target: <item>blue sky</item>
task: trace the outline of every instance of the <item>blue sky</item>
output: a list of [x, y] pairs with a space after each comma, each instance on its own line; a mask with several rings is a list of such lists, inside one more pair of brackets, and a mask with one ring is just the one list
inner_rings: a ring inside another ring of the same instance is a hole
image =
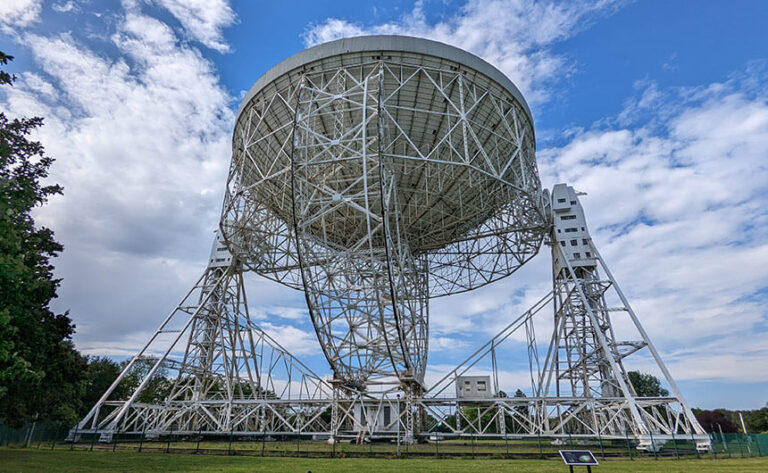
[[[37, 136], [57, 160], [51, 177], [65, 186], [65, 194], [37, 213], [38, 221], [53, 228], [67, 249], [57, 262], [57, 272], [64, 279], [56, 309], [69, 309], [79, 329], [74, 341], [86, 353], [124, 357], [136, 350], [202, 271], [223, 196], [234, 113], [244, 92], [272, 65], [312, 44], [345, 36], [375, 33], [406, 34], [440, 40], [471, 51], [500, 68], [523, 90], [535, 117], [539, 166], [545, 187], [564, 181], [587, 193], [583, 199], [593, 237], [693, 406], [752, 408], [768, 403], [768, 144], [768, 48], [765, 35], [766, 2], [666, 2], [486, 0], [366, 2], [179, 0], [70, 1], [6, 0], [0, 3], [0, 49], [17, 57], [10, 69], [20, 80], [0, 95], [0, 107], [11, 115], [45, 115], [46, 126]], [[548, 290], [548, 258], [544, 253], [511, 277], [477, 292], [433, 301], [430, 364], [434, 374], [456, 363]], [[261, 325], [320, 372], [325, 368], [300, 294], [253, 277], [249, 299]], [[526, 362], [521, 345], [513, 340], [506, 352], [502, 378], [509, 388], [523, 387]], [[647, 360], [639, 358], [627, 368], [647, 369]]]

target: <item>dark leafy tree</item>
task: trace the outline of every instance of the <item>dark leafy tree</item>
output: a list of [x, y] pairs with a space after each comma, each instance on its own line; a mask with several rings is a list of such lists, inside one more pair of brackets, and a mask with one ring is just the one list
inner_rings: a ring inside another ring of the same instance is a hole
[[[81, 406], [80, 417], [84, 416], [90, 408], [94, 406], [103, 393], [105, 392], [118, 376], [122, 370], [123, 365], [106, 357], [88, 357], [88, 366], [86, 371], [85, 388], [82, 405]], [[116, 389], [113, 394], [112, 399], [124, 399], [130, 394], [128, 391], [129, 387], [122, 382]]]
[[[726, 409], [706, 410], [702, 410], [694, 409], [694, 413], [704, 428], [709, 431], [718, 431], [717, 423], [722, 427], [724, 433], [742, 432], [740, 413], [744, 419], [744, 423], [748, 433], [768, 433], [768, 406], [760, 409], [735, 411]], [[705, 424], [709, 425], [714, 430], [710, 430]]]
[[650, 374], [642, 373], [638, 371], [631, 371], [627, 373], [630, 382], [634, 388], [638, 397], [664, 397], [669, 395], [669, 391], [661, 386], [661, 382], [658, 378]]
[[[173, 383], [169, 377], [167, 368], [161, 365], [159, 369], [154, 373], [142, 391], [137, 398], [137, 402], [150, 403], [158, 403], [163, 401], [170, 393]], [[112, 395], [112, 399], [125, 399], [134, 392], [142, 381], [148, 374], [156, 363], [158, 359], [151, 357], [138, 359], [122, 381], [119, 392]], [[125, 367], [128, 362], [127, 361], [120, 364], [120, 372]]]
[[730, 420], [726, 417], [726, 413], [722, 410], [701, 410], [695, 409], [694, 414], [704, 430], [711, 433], [718, 432], [722, 429], [722, 433], [735, 433], [739, 431], [738, 427]]
[[[10, 118], [0, 111], [0, 421], [15, 427], [37, 418], [71, 423], [76, 419], [82, 397], [85, 360], [75, 349], [71, 341], [74, 326], [67, 314], [54, 314], [48, 305], [55, 296], [61, 280], [54, 279], [51, 261], [62, 249], [50, 229], [36, 226], [31, 214], [33, 208], [44, 205], [49, 197], [62, 192], [60, 185], [42, 185], [53, 159], [45, 155], [41, 143], [28, 140], [29, 135], [42, 125], [42, 118]], [[0, 85], [11, 85], [16, 77], [0, 70]], [[5, 65], [14, 58], [0, 52], [0, 65]]]

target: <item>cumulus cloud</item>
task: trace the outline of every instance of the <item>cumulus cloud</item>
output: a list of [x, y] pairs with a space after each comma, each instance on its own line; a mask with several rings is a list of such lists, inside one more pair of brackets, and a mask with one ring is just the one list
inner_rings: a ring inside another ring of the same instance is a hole
[[53, 3], [51, 7], [54, 11], [61, 13], [73, 12], [79, 10], [78, 6], [71, 0], [59, 3]]
[[423, 2], [418, 1], [410, 12], [396, 21], [372, 25], [357, 24], [338, 18], [330, 18], [309, 28], [304, 34], [305, 44], [313, 45], [345, 37], [373, 34], [392, 34], [422, 37], [446, 43], [474, 53], [494, 65], [511, 78], [528, 100], [534, 103], [543, 101], [551, 96], [553, 83], [570, 73], [573, 68], [566, 58], [553, 52], [550, 46], [569, 37], [586, 27], [591, 21], [614, 11], [622, 2], [609, 0], [590, 1], [586, 0], [566, 2], [522, 0], [469, 0], [454, 14], [442, 21], [430, 22], [424, 12]]
[[[57, 263], [57, 274], [64, 277], [59, 308], [70, 309], [78, 326], [77, 345], [88, 353], [131, 354], [192, 284], [203, 268], [218, 216], [228, 162], [233, 100], [219, 82], [213, 63], [169, 25], [142, 12], [147, 3], [125, 1], [108, 35], [109, 54], [81, 42], [76, 33], [50, 36], [20, 32], [14, 38], [28, 46], [41, 70], [22, 74], [15, 87], [7, 89], [0, 103], [12, 115], [45, 115], [46, 124], [37, 137], [56, 160], [52, 174], [66, 191], [38, 213], [38, 222], [52, 227], [67, 249]], [[764, 72], [755, 70], [726, 81], [693, 88], [662, 88], [650, 81], [641, 82], [621, 113], [588, 128], [572, 130], [560, 146], [538, 151], [544, 185], [566, 182], [589, 194], [582, 198], [596, 242], [673, 372], [681, 380], [768, 381], [764, 361], [768, 356], [765, 309], [768, 251], [768, 167], [768, 98]], [[420, 4], [401, 19], [380, 25], [363, 25], [332, 17], [306, 31], [307, 44], [362, 34], [411, 34], [445, 42], [473, 51], [506, 72], [535, 103], [550, 99], [557, 82], [573, 70], [568, 59], [553, 52], [551, 47], [615, 8], [615, 2], [532, 2], [528, 0], [470, 0], [451, 16], [439, 21], [429, 21]], [[461, 356], [505, 326], [551, 288], [548, 249], [513, 276], [478, 291], [432, 301], [430, 338], [434, 349], [429, 380], [453, 367], [445, 361]], [[316, 337], [308, 325], [302, 294], [261, 280], [248, 282], [252, 315], [263, 328], [294, 353], [323, 360]], [[227, 3], [217, 1], [209, 12], [201, 3], [155, 0], [177, 18], [187, 36], [216, 51], [228, 50], [221, 31], [236, 20]], [[40, 2], [0, 2], [3, 27], [31, 25], [39, 13]], [[524, 386], [529, 373], [512, 365], [503, 368], [504, 387]], [[539, 339], [546, 344], [551, 328], [551, 313], [540, 313]], [[631, 368], [650, 367], [647, 358], [639, 358]], [[524, 336], [519, 333], [508, 342], [519, 348]], [[743, 347], [736, 358], [733, 344]]]
[[[768, 271], [768, 236], [764, 231], [768, 218], [768, 167], [764, 166], [768, 149], [768, 93], [753, 87], [753, 76], [700, 87], [661, 91], [650, 83], [620, 117], [638, 125], [601, 127], [576, 133], [567, 144], [539, 152], [539, 162], [546, 182], [566, 182], [589, 194], [583, 198], [595, 240], [654, 340], [672, 354], [681, 344], [692, 349], [674, 355], [672, 361], [684, 377], [768, 381], [768, 371], [751, 369], [768, 354], [765, 330]], [[711, 338], [752, 343], [751, 349], [740, 354], [741, 363], [733, 363], [733, 345], [708, 343]], [[660, 114], [650, 113], [648, 103], [663, 95], [665, 106]], [[710, 369], [699, 369], [705, 359]]]
[[[571, 133], [561, 146], [540, 150], [537, 157], [545, 186], [564, 181], [587, 193], [582, 199], [594, 240], [643, 323], [676, 377], [682, 380], [717, 380], [733, 382], [767, 382], [768, 372], [762, 367], [768, 354], [768, 311], [764, 310], [768, 294], [768, 235], [764, 230], [768, 221], [768, 108], [768, 92], [761, 68], [753, 64], [743, 73], [723, 82], [688, 88], [661, 88], [653, 82], [639, 83], [637, 93], [616, 116]], [[478, 291], [433, 301], [431, 311], [432, 340], [461, 336], [477, 340], [488, 338], [550, 290], [549, 258], [547, 249], [512, 277]], [[613, 320], [619, 339], [640, 339], [629, 318], [616, 313]], [[539, 341], [546, 343], [551, 332], [551, 307], [536, 316]], [[626, 360], [628, 368], [658, 373], [647, 354]], [[520, 347], [525, 338], [523, 332], [515, 334], [507, 343]], [[735, 356], [734, 345], [742, 347]]]
[[0, 27], [5, 32], [10, 32], [12, 27], [26, 27], [38, 20], [42, 7], [42, 0], [3, 0], [0, 4]]
[[280, 325], [267, 322], [262, 322], [258, 325], [272, 337], [284, 348], [294, 355], [313, 355], [322, 356], [321, 348], [314, 332], [302, 330], [292, 325]]
[[222, 30], [236, 22], [236, 16], [227, 0], [154, 0], [158, 4], [168, 10], [182, 25], [190, 36], [207, 47], [220, 52], [229, 52], [229, 46], [223, 39]]
[[35, 137], [45, 144], [47, 152], [57, 160], [51, 173], [66, 191], [37, 213], [38, 222], [53, 228], [66, 249], [57, 263], [58, 274], [64, 277], [59, 308], [71, 310], [78, 327], [76, 342], [85, 350], [125, 337], [128, 333], [152, 327], [173, 307], [203, 269], [220, 208], [229, 155], [229, 142], [233, 118], [231, 98], [220, 84], [213, 65], [198, 50], [180, 41], [174, 31], [166, 24], [129, 6], [115, 25], [109, 41], [117, 54], [107, 56], [92, 49], [68, 34], [50, 36], [22, 33], [21, 39], [29, 48], [41, 71], [21, 74], [17, 86], [6, 90], [3, 105], [11, 115], [44, 115], [46, 124]]

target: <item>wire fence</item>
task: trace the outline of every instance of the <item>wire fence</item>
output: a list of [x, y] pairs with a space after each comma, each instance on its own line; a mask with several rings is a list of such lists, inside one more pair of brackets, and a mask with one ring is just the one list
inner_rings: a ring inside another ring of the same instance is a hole
[[711, 434], [711, 450], [707, 452], [698, 451], [692, 439], [678, 438], [664, 442], [656, 441], [657, 449], [638, 449], [638, 442], [630, 438], [619, 440], [605, 440], [555, 439], [546, 437], [526, 438], [479, 439], [475, 438], [445, 439], [434, 437], [421, 442], [411, 444], [394, 440], [375, 440], [359, 444], [353, 438], [329, 443], [327, 437], [283, 436], [244, 436], [236, 434], [213, 436], [209, 434], [189, 435], [163, 435], [159, 436], [116, 434], [109, 443], [100, 442], [98, 434], [77, 434], [68, 440], [69, 426], [38, 422], [17, 430], [0, 425], [0, 447], [27, 448], [58, 450], [142, 452], [259, 456], [334, 458], [376, 457], [385, 458], [403, 457], [418, 458], [485, 458], [528, 459], [557, 457], [560, 449], [589, 449], [599, 458], [651, 459], [678, 458], [742, 458], [768, 456], [768, 434]]

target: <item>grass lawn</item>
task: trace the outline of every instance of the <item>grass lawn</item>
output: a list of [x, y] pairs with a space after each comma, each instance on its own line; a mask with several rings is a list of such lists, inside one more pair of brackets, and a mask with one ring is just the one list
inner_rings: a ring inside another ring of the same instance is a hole
[[[234, 456], [121, 452], [53, 451], [13, 448], [0, 448], [0, 472], [24, 473], [29, 472], [102, 472], [135, 473], [193, 472], [250, 473], [262, 472], [295, 473], [352, 472], [377, 473], [381, 472], [458, 473], [489, 473], [499, 471], [522, 472], [568, 472], [567, 468], [558, 459], [537, 460], [433, 459], [318, 459], [279, 457], [242, 457]], [[755, 473], [768, 471], [768, 457], [742, 459], [696, 460], [604, 460], [594, 473], [621, 472], [666, 472], [683, 473], [734, 472]], [[576, 472], [586, 472], [586, 468], [577, 468]]]

